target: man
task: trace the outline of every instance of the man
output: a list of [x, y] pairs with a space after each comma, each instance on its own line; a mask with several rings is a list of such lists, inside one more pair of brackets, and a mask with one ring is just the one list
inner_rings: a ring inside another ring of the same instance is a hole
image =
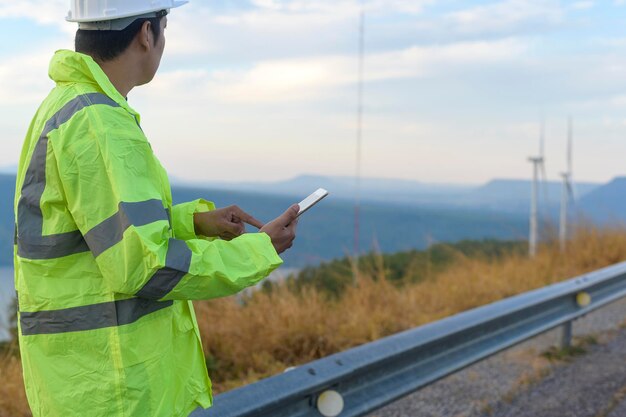
[[[52, 59], [49, 72], [56, 85], [34, 116], [20, 158], [15, 198], [16, 227], [15, 266], [19, 308], [19, 337], [27, 395], [34, 417], [106, 416], [187, 417], [197, 406], [210, 407], [212, 398], [200, 337], [191, 300], [228, 296], [258, 282], [282, 263], [278, 254], [290, 247], [295, 237], [297, 204], [265, 226], [237, 207], [216, 210], [211, 202], [201, 200], [173, 206], [168, 179], [140, 127], [140, 117], [125, 100], [133, 87], [148, 83], [157, 71], [164, 48], [168, 10], [183, 5], [186, 1], [163, 0], [73, 0], [68, 20], [80, 23], [76, 36], [76, 52], [58, 51]], [[244, 234], [244, 222], [260, 228], [259, 233]]]

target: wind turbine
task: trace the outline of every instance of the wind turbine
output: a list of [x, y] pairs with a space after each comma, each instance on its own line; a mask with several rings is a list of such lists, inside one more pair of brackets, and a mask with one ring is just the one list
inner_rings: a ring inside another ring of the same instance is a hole
[[[546, 179], [545, 160], [544, 154], [545, 138], [545, 123], [542, 119], [541, 127], [539, 156], [529, 157], [527, 160], [533, 164], [533, 179], [531, 189], [530, 227], [529, 230], [529, 255], [533, 258], [536, 254], [538, 235], [538, 182], [540, 174], [545, 184]], [[547, 202], [547, 194], [544, 197]], [[544, 193], [546, 192], [544, 184]]]
[[566, 243], [568, 236], [567, 230], [568, 224], [568, 206], [570, 201], [573, 202], [575, 198], [573, 183], [573, 164], [572, 159], [573, 137], [572, 118], [569, 116], [568, 121], [567, 148], [567, 171], [562, 173], [561, 174], [563, 181], [561, 197], [560, 223], [559, 232], [561, 253], [565, 251]]

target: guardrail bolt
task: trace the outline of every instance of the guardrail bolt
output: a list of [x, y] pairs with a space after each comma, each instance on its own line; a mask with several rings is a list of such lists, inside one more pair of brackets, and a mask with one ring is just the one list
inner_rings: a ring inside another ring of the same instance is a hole
[[321, 394], [318, 398], [317, 403], [317, 408], [321, 415], [325, 417], [334, 417], [338, 416], [343, 411], [344, 407], [344, 401], [342, 396], [337, 391], [331, 390], [327, 390]]
[[576, 302], [578, 306], [582, 308], [586, 307], [590, 304], [592, 300], [590, 294], [586, 292], [579, 292], [576, 296]]

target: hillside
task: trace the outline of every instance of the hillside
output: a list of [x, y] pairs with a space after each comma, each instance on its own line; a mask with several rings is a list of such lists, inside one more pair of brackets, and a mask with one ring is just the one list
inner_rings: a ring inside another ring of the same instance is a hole
[[[363, 205], [361, 211], [361, 232], [360, 247], [365, 251], [371, 249], [375, 244], [385, 252], [392, 252], [426, 247], [429, 241], [455, 241], [463, 239], [480, 239], [484, 238], [517, 239], [526, 235], [526, 221], [523, 217], [466, 209], [432, 209], [370, 202]], [[304, 215], [300, 221], [296, 245], [284, 257], [287, 266], [298, 267], [343, 256], [351, 251], [353, 246], [353, 207], [351, 201], [338, 198], [333, 195]], [[173, 193], [175, 203], [202, 197], [214, 201], [218, 207], [236, 204], [263, 221], [269, 221], [279, 215], [290, 205], [299, 201], [300, 197], [174, 186]], [[4, 203], [0, 205], [0, 265], [12, 265], [13, 218], [12, 209], [14, 176], [0, 175], [0, 194]]]
[[[492, 209], [513, 212], [523, 212], [527, 213], [529, 209], [531, 192], [531, 181], [526, 180], [504, 179], [495, 179], [471, 191], [461, 202], [467, 205], [481, 206]], [[561, 200], [562, 186], [561, 182], [548, 181], [544, 184], [540, 184], [539, 191], [539, 204], [549, 206], [551, 210], [558, 209]], [[589, 183], [579, 183], [576, 183], [576, 189], [579, 196], [584, 196], [599, 187], [599, 184]]]
[[13, 203], [14, 199], [15, 175], [4, 175], [0, 174], [0, 266], [12, 265], [13, 261], [13, 244], [14, 226]]
[[[362, 201], [390, 204], [399, 204], [426, 207], [450, 207], [494, 210], [518, 214], [527, 213], [530, 202], [531, 180], [495, 179], [478, 186], [469, 185], [425, 183], [416, 181], [373, 178], [363, 178], [360, 183]], [[321, 187], [331, 190], [335, 198], [352, 201], [355, 197], [355, 179], [351, 177], [341, 177], [310, 175], [302, 175], [289, 180], [272, 182], [238, 182], [228, 183], [220, 182], [206, 183], [200, 188], [297, 196]], [[549, 181], [539, 189], [542, 202], [546, 200], [553, 211], [558, 206], [561, 196], [561, 182]], [[576, 188], [581, 197], [600, 185], [592, 183], [577, 183]]]
[[[466, 209], [434, 209], [397, 205], [369, 203], [361, 207], [361, 233], [360, 246], [365, 252], [376, 246], [385, 252], [394, 252], [426, 247], [429, 242], [445, 241], [449, 242], [465, 239], [495, 238], [500, 239], [519, 239], [526, 235], [527, 221], [523, 217]], [[284, 256], [287, 266], [302, 266], [340, 257], [351, 252], [353, 245], [353, 210], [352, 202], [335, 198], [331, 195], [321, 203], [302, 217], [298, 227], [298, 238], [294, 247]], [[292, 197], [264, 195], [248, 193], [175, 187], [173, 191], [176, 201], [183, 201], [202, 196], [209, 196], [219, 207], [235, 203], [263, 221], [269, 221], [281, 213], [287, 207], [301, 199]]]
[[597, 223], [604, 224], [619, 222], [626, 222], [626, 177], [617, 177], [607, 184], [597, 188], [589, 193], [583, 196], [575, 206], [582, 216]]
[[[367, 194], [389, 197], [375, 201], [364, 198], [361, 210], [360, 249], [367, 251], [375, 247], [386, 253], [424, 248], [430, 243], [489, 238], [509, 240], [524, 239], [527, 235], [527, 223], [529, 182], [524, 180], [495, 180], [469, 191], [465, 188], [456, 186], [436, 186], [409, 181], [400, 181], [396, 184], [389, 180], [368, 179], [363, 186], [380, 192]], [[217, 188], [173, 186], [173, 195], [176, 203], [202, 197], [214, 201], [218, 207], [236, 204], [263, 221], [269, 221], [305, 196], [314, 184], [326, 185], [331, 192], [331, 196], [301, 218], [296, 245], [285, 255], [286, 267], [300, 267], [340, 257], [353, 251], [353, 200], [342, 194], [350, 189], [351, 178], [303, 176], [283, 184], [284, 188], [275, 188], [271, 194], [263, 183], [255, 190], [245, 190]], [[625, 202], [626, 178], [619, 178], [601, 187], [587, 183], [577, 184], [577, 192], [580, 199], [578, 206], [585, 216], [601, 223], [616, 219], [626, 220]], [[14, 224], [12, 209], [15, 176], [0, 174], [0, 245], [0, 266], [12, 264], [12, 248]], [[550, 183], [548, 189], [551, 201], [556, 205], [560, 194], [560, 184]], [[403, 193], [411, 189], [426, 201], [419, 203], [414, 199], [416, 194], [410, 194], [411, 203], [401, 202]], [[323, 183], [325, 177], [330, 184]], [[303, 194], [296, 191], [306, 189]]]
[[[293, 195], [300, 195], [310, 190], [312, 191], [320, 187], [331, 190], [338, 199], [355, 199], [355, 178], [351, 177], [311, 175], [302, 175], [288, 180], [272, 182], [242, 182], [228, 183], [220, 182], [202, 183], [202, 188], [235, 190], [270, 194]], [[362, 199], [370, 201], [387, 202], [423, 202], [429, 197], [457, 195], [470, 192], [474, 187], [466, 185], [442, 184], [434, 184], [408, 180], [373, 178], [363, 178], [360, 182], [360, 187], [362, 191]]]
[[[529, 249], [526, 241], [511, 241], [485, 240], [475, 241], [465, 240], [455, 243], [441, 243], [435, 244], [424, 250], [413, 250], [389, 254], [371, 253], [364, 255], [358, 259], [358, 269], [368, 271], [374, 270], [379, 266], [384, 265], [385, 279], [397, 285], [402, 285], [421, 282], [430, 279], [443, 270], [461, 259], [471, 258], [486, 261], [495, 261], [516, 255], [525, 255]], [[342, 258], [307, 267], [289, 276], [287, 280], [290, 289], [301, 291], [312, 288], [327, 296], [334, 298], [340, 297], [353, 282], [355, 260], [350, 258]], [[270, 291], [283, 284], [267, 280], [263, 284], [263, 290]]]

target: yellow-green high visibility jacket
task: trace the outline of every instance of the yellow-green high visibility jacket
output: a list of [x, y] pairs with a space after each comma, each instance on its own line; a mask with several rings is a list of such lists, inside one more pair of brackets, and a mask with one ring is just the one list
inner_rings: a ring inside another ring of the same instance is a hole
[[207, 407], [211, 404], [211, 387], [191, 300], [228, 296], [258, 282], [282, 262], [265, 233], [246, 234], [231, 241], [205, 239], [194, 234], [193, 213], [214, 209], [212, 203], [201, 200], [173, 206], [169, 181], [141, 129], [140, 118], [90, 57], [70, 51], [57, 51], [50, 65], [50, 76], [57, 84], [35, 114], [24, 144], [17, 177], [15, 207], [16, 220], [15, 281], [19, 304], [19, 335], [26, 391], [34, 417], [129, 417], [186, 416], [198, 406]]

